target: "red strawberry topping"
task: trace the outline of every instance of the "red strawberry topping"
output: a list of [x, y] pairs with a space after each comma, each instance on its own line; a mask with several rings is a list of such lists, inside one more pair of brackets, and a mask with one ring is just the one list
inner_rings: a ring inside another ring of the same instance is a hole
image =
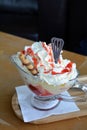
[[72, 68], [72, 64], [74, 63], [70, 62], [69, 62], [64, 69], [60, 72], [52, 71], [52, 75], [61, 74], [68, 72], [70, 72]]
[[33, 50], [30, 48], [29, 49], [28, 47], [27, 52], [30, 56], [33, 56], [34, 54]]

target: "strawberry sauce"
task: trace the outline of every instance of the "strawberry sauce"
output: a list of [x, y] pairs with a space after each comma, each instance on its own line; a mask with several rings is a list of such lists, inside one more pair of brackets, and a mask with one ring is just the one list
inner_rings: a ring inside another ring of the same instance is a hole
[[30, 84], [28, 86], [30, 90], [34, 92], [36, 95], [41, 96], [47, 96], [52, 95], [50, 92], [45, 89], [44, 89], [40, 86], [34, 86]]

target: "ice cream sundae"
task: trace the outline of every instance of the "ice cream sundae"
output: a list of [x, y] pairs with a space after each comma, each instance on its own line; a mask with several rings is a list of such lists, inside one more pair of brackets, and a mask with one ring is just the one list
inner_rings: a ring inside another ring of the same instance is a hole
[[45, 42], [41, 42], [42, 41], [38, 42], [34, 42], [31, 46], [25, 46], [23, 50], [19, 52], [14, 56], [13, 57], [14, 61], [18, 67], [21, 74], [25, 82], [28, 86], [36, 95], [43, 96], [55, 95], [60, 93], [64, 91], [69, 89], [72, 85], [74, 83], [74, 79], [77, 77], [78, 73], [77, 74], [76, 64], [67, 59], [63, 59], [62, 55], [63, 51], [61, 50], [58, 60], [55, 62], [54, 54], [53, 51], [52, 44], [48, 44], [48, 46]]

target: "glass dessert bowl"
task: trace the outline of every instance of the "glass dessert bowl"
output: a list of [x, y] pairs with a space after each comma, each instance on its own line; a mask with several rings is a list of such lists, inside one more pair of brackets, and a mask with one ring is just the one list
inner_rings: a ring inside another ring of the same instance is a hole
[[[11, 58], [12, 61], [16, 66], [24, 82], [32, 92], [32, 96], [30, 100], [31, 100], [31, 105], [36, 108], [42, 110], [48, 110], [53, 108], [57, 106], [62, 99], [61, 93], [65, 91], [70, 89], [75, 83], [77, 79], [78, 73], [77, 74], [75, 78], [68, 81], [69, 82], [59, 84], [59, 85], [48, 84], [46, 81], [41, 80], [40, 76], [38, 75], [40, 74], [35, 75], [31, 75], [33, 74], [29, 71], [28, 70], [21, 62], [17, 54], [15, 56], [14, 54]], [[51, 78], [50, 80], [52, 80]]]
[[24, 51], [20, 51], [16, 54], [11, 57], [12, 61], [17, 67], [25, 83], [28, 87], [33, 93], [31, 99], [31, 103], [34, 108], [45, 110], [50, 109], [58, 105], [59, 101], [63, 99], [63, 94], [61, 97], [61, 93], [65, 91], [70, 89], [75, 83], [78, 75], [76, 67], [76, 64], [67, 59], [63, 59], [62, 54], [63, 51], [62, 50], [64, 43], [62, 39], [56, 38], [55, 37], [50, 40], [53, 41], [49, 44], [48, 45], [44, 42], [35, 42], [30, 46], [25, 46], [23, 50]]

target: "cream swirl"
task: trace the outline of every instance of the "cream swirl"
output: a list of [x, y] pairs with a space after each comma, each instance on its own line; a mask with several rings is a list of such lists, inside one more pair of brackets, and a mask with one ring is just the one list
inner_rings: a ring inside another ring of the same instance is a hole
[[63, 59], [62, 55], [63, 51], [61, 53], [57, 63], [54, 62], [54, 60], [52, 48], [50, 44], [48, 45], [47, 46], [45, 42], [35, 42], [31, 45], [33, 46], [25, 46], [24, 51], [24, 53], [27, 59], [32, 62], [38, 71], [38, 76], [41, 80], [41, 81], [45, 82], [44, 81], [50, 85], [54, 85], [55, 86], [66, 83], [70, 80], [74, 79], [75, 77], [76, 79], [77, 73], [76, 64], [71, 62], [71, 61], [67, 59]]

